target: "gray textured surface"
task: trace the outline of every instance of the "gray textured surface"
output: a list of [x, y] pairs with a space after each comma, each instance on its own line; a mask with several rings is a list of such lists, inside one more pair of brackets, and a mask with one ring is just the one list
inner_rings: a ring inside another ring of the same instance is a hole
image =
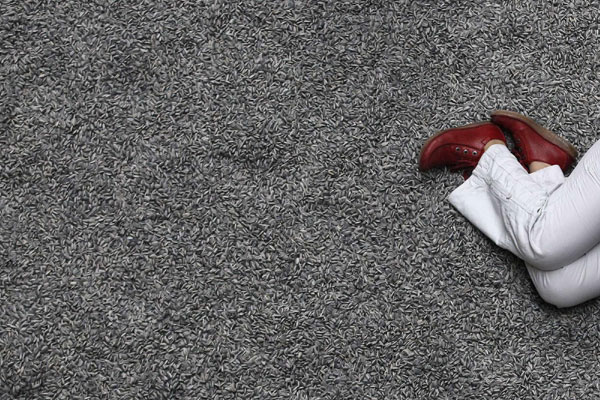
[[497, 107], [523, 112], [567, 138], [583, 151], [595, 141], [600, 117], [599, 40], [598, 9], [589, 2], [396, 1], [158, 2], [3, 1], [0, 7], [0, 399], [83, 398], [353, 399], [597, 398], [600, 345], [598, 302], [559, 312], [538, 298], [519, 259], [496, 248], [452, 209], [444, 198], [463, 178], [443, 171], [421, 174], [415, 167], [421, 143], [437, 130], [484, 119]]

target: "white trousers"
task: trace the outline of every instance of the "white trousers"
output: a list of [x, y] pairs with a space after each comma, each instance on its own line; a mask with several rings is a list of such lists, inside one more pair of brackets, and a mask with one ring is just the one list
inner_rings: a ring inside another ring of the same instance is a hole
[[540, 296], [546, 301], [559, 307], [570, 307], [600, 295], [600, 142], [597, 142], [583, 157], [569, 177], [565, 178], [559, 166], [553, 166], [528, 174], [506, 147], [501, 145], [493, 145], [484, 153], [469, 179], [449, 195], [449, 200], [454, 207], [497, 245], [511, 252], [525, 261], [528, 272]]

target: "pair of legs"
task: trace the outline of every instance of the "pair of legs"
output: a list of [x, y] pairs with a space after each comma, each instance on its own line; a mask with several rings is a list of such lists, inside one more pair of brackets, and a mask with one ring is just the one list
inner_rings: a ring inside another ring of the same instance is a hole
[[564, 177], [561, 167], [541, 162], [529, 163], [530, 174], [501, 141], [497, 142], [492, 141], [486, 144], [484, 152], [468, 180], [449, 195], [449, 200], [456, 209], [499, 246], [509, 251], [524, 260], [532, 280], [541, 297], [548, 302], [559, 307], [570, 307], [600, 295], [600, 142], [595, 144], [584, 156], [568, 178]]

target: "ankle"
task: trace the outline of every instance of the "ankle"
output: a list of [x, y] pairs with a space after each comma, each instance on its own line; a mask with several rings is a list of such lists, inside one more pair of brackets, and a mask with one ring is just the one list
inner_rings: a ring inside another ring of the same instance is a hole
[[499, 144], [500, 145], [506, 146], [505, 142], [502, 141], [497, 139], [492, 139], [494, 140], [490, 140], [484, 147], [484, 152], [486, 151], [493, 145]]
[[552, 166], [549, 164], [544, 162], [538, 161], [532, 161], [529, 165], [529, 169], [530, 173], [536, 172], [536, 171]]

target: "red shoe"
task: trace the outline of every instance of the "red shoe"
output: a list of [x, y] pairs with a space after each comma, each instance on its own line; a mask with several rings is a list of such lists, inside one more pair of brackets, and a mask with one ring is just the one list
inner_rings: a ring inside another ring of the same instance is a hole
[[538, 161], [553, 165], [559, 165], [564, 172], [575, 160], [577, 155], [577, 149], [564, 139], [545, 128], [541, 126], [533, 120], [516, 112], [506, 111], [496, 111], [492, 113], [491, 121], [510, 132], [514, 138], [515, 144], [515, 154], [521, 163], [527, 168], [531, 162]]
[[473, 169], [477, 164], [484, 150], [485, 145], [491, 140], [495, 139], [505, 142], [504, 136], [499, 127], [489, 122], [484, 122], [464, 126], [439, 132], [427, 140], [421, 151], [419, 161], [419, 168], [423, 171], [438, 167], [448, 166], [452, 170], [465, 169], [463, 168]]

